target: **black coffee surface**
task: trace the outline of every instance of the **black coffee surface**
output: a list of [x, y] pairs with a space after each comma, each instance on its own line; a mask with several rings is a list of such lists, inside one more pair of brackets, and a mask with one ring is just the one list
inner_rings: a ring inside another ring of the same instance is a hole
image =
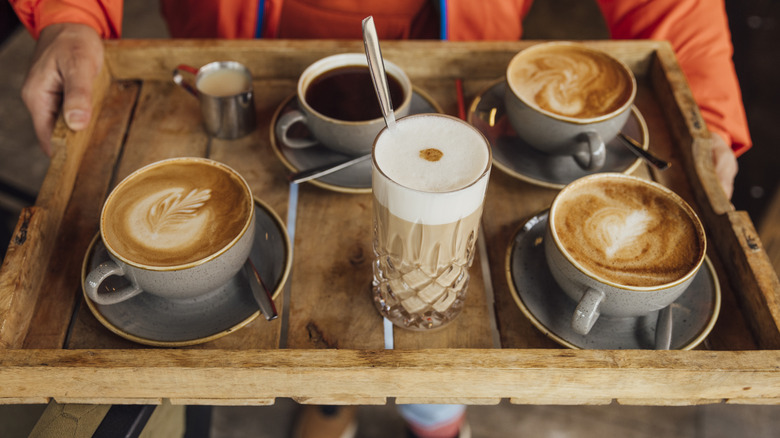
[[[346, 66], [330, 70], [315, 78], [307, 89], [305, 98], [308, 104], [318, 112], [332, 118], [347, 121], [361, 121], [374, 119], [382, 116], [381, 111], [368, 68], [364, 66]], [[399, 81], [388, 73], [388, 83], [391, 99], [395, 108], [403, 102], [403, 90]]]

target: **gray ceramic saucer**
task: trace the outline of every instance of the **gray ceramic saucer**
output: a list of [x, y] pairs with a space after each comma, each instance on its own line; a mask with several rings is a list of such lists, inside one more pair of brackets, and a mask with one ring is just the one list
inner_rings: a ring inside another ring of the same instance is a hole
[[[278, 157], [287, 168], [294, 172], [305, 170], [329, 164], [342, 162], [354, 157], [335, 151], [319, 144], [305, 149], [295, 149], [281, 143], [276, 137], [274, 128], [282, 114], [298, 108], [297, 98], [293, 95], [287, 98], [278, 108], [271, 120], [270, 138], [272, 147]], [[371, 161], [367, 160], [336, 172], [319, 178], [310, 182], [315, 185], [334, 191], [352, 193], [371, 193]], [[442, 113], [441, 109], [433, 99], [420, 90], [414, 88], [410, 109], [410, 114], [430, 113]], [[309, 133], [303, 125], [299, 124], [293, 128], [301, 128], [297, 131], [290, 131], [291, 136], [309, 137]]]
[[[546, 266], [543, 241], [548, 214], [545, 210], [528, 220], [518, 230], [507, 252], [506, 268], [507, 278], [513, 298], [522, 311], [536, 327], [553, 340], [569, 348], [582, 349], [654, 349], [655, 330], [657, 311], [645, 316], [622, 318], [601, 316], [588, 335], [584, 336], [574, 332], [569, 324], [576, 305], [558, 286]], [[704, 340], [715, 324], [720, 308], [720, 285], [708, 257], [690, 287], [672, 305], [673, 323], [671, 349], [687, 350], [695, 347]]]
[[[119, 336], [142, 344], [165, 347], [192, 345], [209, 341], [236, 331], [255, 319], [260, 313], [258, 305], [254, 299], [246, 276], [241, 271], [217, 292], [207, 294], [204, 298], [192, 300], [170, 300], [147, 293], [142, 293], [121, 303], [110, 305], [101, 305], [93, 302], [84, 294], [84, 300], [97, 319], [107, 328]], [[289, 274], [292, 260], [289, 239], [282, 221], [275, 212], [262, 202], [255, 199], [256, 224], [254, 243], [250, 257], [275, 298], [280, 293]], [[96, 235], [87, 252], [82, 271], [82, 286], [88, 272], [109, 257], [101, 239]], [[100, 286], [104, 288], [120, 287], [125, 280], [120, 277], [110, 277]]]
[[[477, 128], [486, 136], [493, 146], [493, 162], [498, 168], [512, 176], [533, 184], [558, 189], [579, 178], [595, 172], [586, 171], [580, 168], [570, 156], [558, 156], [546, 154], [535, 149], [527, 144], [518, 137], [505, 115], [504, 104], [505, 81], [501, 79], [493, 83], [480, 93], [471, 104], [468, 114], [468, 122]], [[605, 165], [597, 172], [611, 172], [632, 173], [642, 162], [617, 137], [606, 145], [607, 155]], [[631, 115], [621, 132], [636, 140], [647, 150], [649, 144], [647, 125], [638, 110], [634, 105]]]

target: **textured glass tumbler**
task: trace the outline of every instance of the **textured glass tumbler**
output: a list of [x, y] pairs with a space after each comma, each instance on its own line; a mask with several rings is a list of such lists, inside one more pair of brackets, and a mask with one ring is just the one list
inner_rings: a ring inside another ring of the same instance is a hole
[[[490, 152], [488, 143], [481, 134], [474, 135], [472, 127], [456, 119], [438, 115], [437, 120], [446, 117], [447, 137], [459, 135], [458, 130], [465, 131], [470, 154], [477, 148], [478, 156], [470, 166], [474, 177], [460, 185], [445, 191], [429, 191], [410, 188], [407, 181], [398, 181], [384, 173], [375, 153], [373, 164], [374, 224], [373, 298], [379, 312], [397, 326], [413, 330], [425, 330], [437, 328], [451, 321], [462, 311], [470, 278], [468, 270], [473, 260], [490, 168]], [[382, 132], [376, 142], [381, 143]], [[470, 158], [469, 154], [458, 159]]]

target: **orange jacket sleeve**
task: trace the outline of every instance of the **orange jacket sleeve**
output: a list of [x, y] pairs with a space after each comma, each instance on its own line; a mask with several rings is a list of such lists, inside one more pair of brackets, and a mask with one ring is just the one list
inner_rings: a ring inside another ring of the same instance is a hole
[[710, 131], [720, 133], [738, 156], [752, 146], [740, 90], [732, 59], [733, 49], [723, 0], [664, 0], [640, 1], [598, 0], [613, 39], [628, 39], [632, 38], [662, 40], [668, 40], [675, 51], [678, 60]]
[[88, 25], [95, 29], [102, 38], [107, 39], [121, 37], [121, 31], [123, 0], [9, 0], [21, 22], [29, 31], [35, 39], [39, 37], [41, 30], [49, 25], [59, 23], [76, 23]]

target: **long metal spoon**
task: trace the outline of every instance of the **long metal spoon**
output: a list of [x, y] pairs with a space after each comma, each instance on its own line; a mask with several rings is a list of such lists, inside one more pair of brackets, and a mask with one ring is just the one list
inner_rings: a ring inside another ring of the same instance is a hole
[[272, 294], [263, 281], [259, 273], [250, 258], [247, 259], [244, 266], [245, 273], [249, 278], [250, 287], [261, 312], [268, 321], [272, 320], [278, 317], [278, 314], [274, 303]]
[[388, 129], [393, 129], [396, 122], [389, 91], [386, 74], [378, 38], [372, 15], [362, 20], [363, 38], [368, 65], [384, 119]]
[[371, 158], [371, 153], [336, 163], [331, 163], [291, 174], [288, 178], [292, 183], [301, 183], [327, 175], [338, 171]]
[[618, 136], [624, 143], [634, 154], [643, 159], [655, 167], [660, 170], [665, 170], [671, 166], [671, 163], [661, 159], [652, 154], [641, 146], [637, 141], [632, 138], [627, 136], [619, 131]]

